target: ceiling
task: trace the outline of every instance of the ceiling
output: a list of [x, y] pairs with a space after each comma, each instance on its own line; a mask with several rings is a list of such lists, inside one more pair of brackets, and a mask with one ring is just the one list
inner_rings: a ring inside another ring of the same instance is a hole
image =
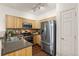
[[22, 11], [27, 11], [32, 9], [34, 5], [38, 4], [36, 3], [0, 3], [0, 5], [7, 6], [11, 8], [12, 8]]
[[54, 3], [41, 3], [46, 6], [43, 7], [45, 8], [40, 9], [42, 10], [37, 10], [34, 12], [33, 13], [33, 8], [37, 5], [39, 4], [37, 3], [0, 3], [0, 5], [6, 6], [12, 8], [22, 11], [32, 13], [36, 15], [40, 15], [45, 13], [51, 10], [56, 8], [56, 4]]

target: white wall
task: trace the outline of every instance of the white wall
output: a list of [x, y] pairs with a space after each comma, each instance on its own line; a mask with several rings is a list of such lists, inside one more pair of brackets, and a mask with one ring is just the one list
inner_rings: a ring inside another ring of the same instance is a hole
[[[61, 47], [60, 43], [61, 45], [61, 38], [60, 40], [61, 36], [60, 37], [61, 33], [60, 31], [61, 27], [61, 24], [60, 23], [61, 19], [60, 12], [68, 10], [72, 8], [77, 8], [77, 4], [73, 3], [75, 4], [71, 3], [58, 3], [60, 4], [56, 4], [56, 9], [57, 15], [56, 13], [57, 19], [56, 18], [57, 22], [57, 29], [58, 27], [57, 32], [57, 55], [61, 55], [61, 49], [60, 51]], [[75, 50], [76, 55], [79, 55], [77, 54], [78, 50]], [[76, 44], [76, 49], [78, 49], [78, 46]], [[65, 53], [65, 52], [64, 51], [64, 53]]]

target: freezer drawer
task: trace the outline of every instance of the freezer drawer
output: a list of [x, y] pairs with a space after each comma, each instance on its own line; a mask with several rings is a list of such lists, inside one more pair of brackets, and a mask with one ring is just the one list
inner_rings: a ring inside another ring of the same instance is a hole
[[48, 45], [42, 42], [41, 44], [41, 48], [46, 52], [50, 54], [50, 45]]

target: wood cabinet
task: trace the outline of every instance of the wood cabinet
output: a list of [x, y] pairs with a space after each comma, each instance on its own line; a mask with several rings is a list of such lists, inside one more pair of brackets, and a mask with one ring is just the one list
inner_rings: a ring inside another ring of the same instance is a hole
[[42, 28], [41, 27], [40, 21], [38, 20], [34, 20], [33, 23], [33, 28], [38, 29]]
[[34, 36], [33, 39], [33, 43], [36, 44], [37, 44], [37, 36]]
[[32, 56], [32, 46], [25, 48], [11, 53], [4, 55], [7, 56]]
[[22, 28], [23, 18], [14, 16], [8, 15], [6, 15], [6, 28]]
[[16, 28], [22, 28], [23, 20], [24, 19], [20, 17], [16, 17], [16, 22], [15, 20], [16, 24]]
[[32, 28], [35, 29], [40, 29], [41, 28], [40, 21], [38, 20], [30, 20], [29, 18], [29, 20], [19, 17], [8, 15], [6, 15], [6, 28], [22, 28], [22, 24], [25, 23], [31, 23], [32, 24]]
[[6, 15], [6, 27], [9, 28], [15, 28], [15, 17], [13, 16]]
[[33, 38], [34, 45], [35, 44], [41, 45], [41, 35], [35, 35]]
[[32, 47], [29, 47], [25, 50], [27, 50], [26, 55], [28, 56], [32, 56]]

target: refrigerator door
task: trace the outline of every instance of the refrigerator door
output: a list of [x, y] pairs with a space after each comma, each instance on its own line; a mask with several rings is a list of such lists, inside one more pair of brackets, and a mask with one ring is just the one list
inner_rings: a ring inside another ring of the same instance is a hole
[[50, 43], [50, 39], [49, 26], [49, 22], [47, 21], [45, 22], [43, 22], [41, 26], [42, 28], [42, 35], [41, 33], [42, 37], [42, 41], [44, 41], [48, 43]]
[[50, 35], [50, 47], [51, 45], [53, 50], [54, 38], [54, 23], [55, 22], [51, 21], [49, 23]]
[[41, 24], [41, 28], [42, 32], [41, 33], [42, 41], [46, 40], [45, 39], [46, 33], [46, 22], [42, 22]]
[[55, 55], [56, 49], [56, 24], [54, 20], [52, 20], [48, 23], [50, 24], [49, 28], [50, 26], [50, 54]]

